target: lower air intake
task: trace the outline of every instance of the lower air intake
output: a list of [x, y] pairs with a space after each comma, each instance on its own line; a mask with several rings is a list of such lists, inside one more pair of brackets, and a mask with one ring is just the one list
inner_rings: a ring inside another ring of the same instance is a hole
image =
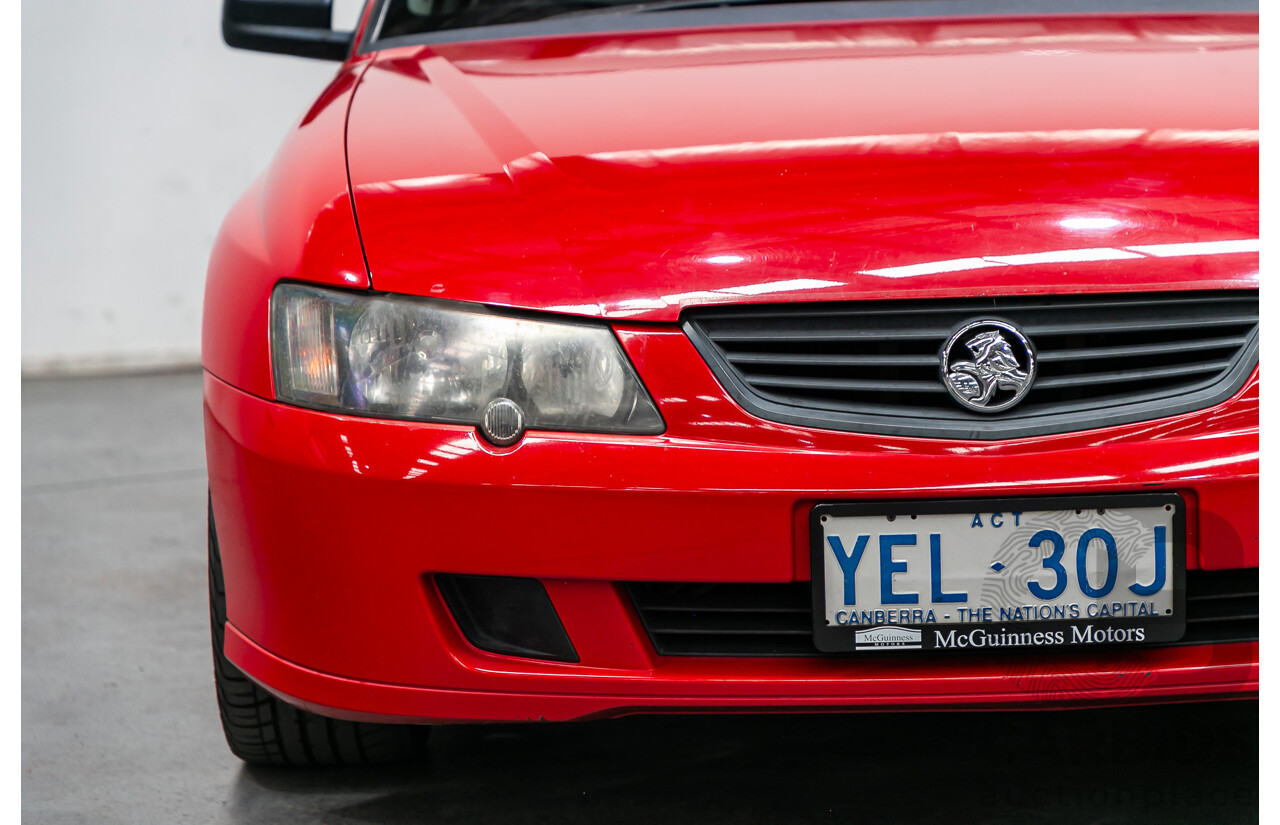
[[[728, 656], [751, 657], [857, 655], [868, 654], [822, 654], [812, 644], [812, 599], [809, 581], [779, 584], [631, 583], [627, 587], [656, 652], [665, 656]], [[1179, 645], [1256, 641], [1258, 637], [1259, 578], [1257, 568], [1236, 570], [1187, 572], [1187, 629]]]

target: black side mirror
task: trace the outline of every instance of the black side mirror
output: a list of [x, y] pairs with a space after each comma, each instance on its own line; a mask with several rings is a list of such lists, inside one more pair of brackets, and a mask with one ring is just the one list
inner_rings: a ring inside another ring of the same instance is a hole
[[235, 48], [331, 60], [345, 60], [350, 52], [354, 33], [331, 31], [332, 0], [224, 0], [222, 26], [223, 38], [228, 45]]

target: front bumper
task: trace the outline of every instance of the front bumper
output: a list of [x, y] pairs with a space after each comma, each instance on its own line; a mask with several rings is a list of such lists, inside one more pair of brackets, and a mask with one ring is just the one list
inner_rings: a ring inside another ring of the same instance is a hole
[[[331, 716], [388, 721], [562, 720], [640, 711], [825, 709], [1078, 705], [1257, 695], [1258, 643], [899, 658], [672, 658], [657, 656], [620, 583], [628, 581], [784, 582], [808, 579], [807, 511], [823, 501], [1103, 493], [1176, 490], [1188, 501], [1188, 568], [1257, 567], [1257, 376], [1231, 399], [1207, 411], [1093, 432], [981, 444], [814, 431], [755, 420], [730, 402], [682, 333], [638, 327], [618, 334], [668, 422], [667, 433], [657, 438], [532, 432], [515, 448], [495, 449], [468, 427], [392, 422], [312, 412], [250, 396], [206, 374], [205, 413], [210, 486], [228, 593], [227, 656], [251, 677], [290, 702]], [[433, 573], [527, 576], [542, 580], [581, 660], [571, 664], [488, 654], [468, 645], [432, 583]]]

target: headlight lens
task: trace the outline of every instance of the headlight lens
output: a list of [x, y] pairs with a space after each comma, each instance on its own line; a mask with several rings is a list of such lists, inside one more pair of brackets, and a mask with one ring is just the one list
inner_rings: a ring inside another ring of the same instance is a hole
[[308, 407], [382, 417], [479, 425], [488, 403], [506, 397], [521, 406], [529, 429], [653, 434], [665, 429], [661, 418], [609, 328], [596, 324], [536, 321], [410, 298], [367, 295], [282, 283], [272, 296], [272, 346], [277, 398]]

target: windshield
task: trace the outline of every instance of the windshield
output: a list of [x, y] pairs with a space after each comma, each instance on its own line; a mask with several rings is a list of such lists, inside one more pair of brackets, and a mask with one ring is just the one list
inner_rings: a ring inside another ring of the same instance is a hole
[[[410, 42], [477, 39], [458, 30], [471, 29], [485, 33], [479, 37], [502, 37], [629, 30], [649, 27], [791, 22], [805, 20], [852, 20], [937, 17], [960, 17], [1020, 14], [1044, 15], [1051, 5], [1042, 0], [381, 0], [380, 23], [366, 39], [366, 49], [408, 37]], [[1159, 12], [1213, 9], [1220, 11], [1257, 11], [1254, 0], [1073, 0], [1068, 6], [1071, 14], [1148, 11]]]
[[783, 3], [789, 0], [658, 0], [654, 2], [638, 2], [634, 0], [387, 0], [387, 7], [378, 36], [382, 39], [453, 29], [530, 22], [582, 12], [618, 10], [641, 11], [764, 3]]

